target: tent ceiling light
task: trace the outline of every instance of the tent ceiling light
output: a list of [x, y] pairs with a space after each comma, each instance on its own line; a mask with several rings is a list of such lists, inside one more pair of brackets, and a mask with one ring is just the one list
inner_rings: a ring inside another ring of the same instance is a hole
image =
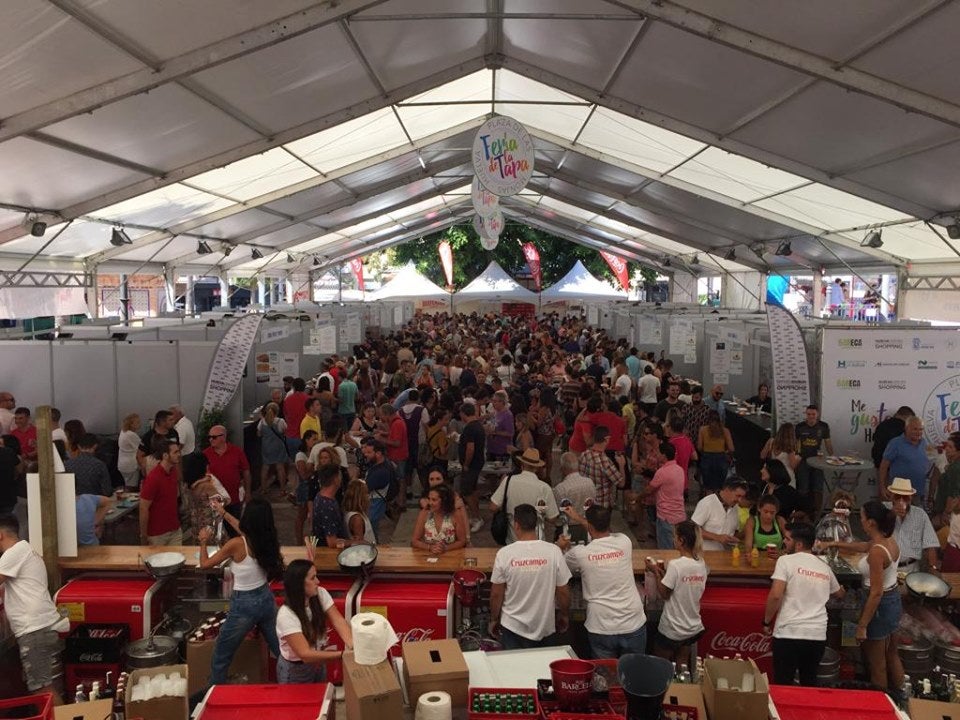
[[254, 247], [251, 252], [251, 258], [255, 260], [257, 259], [261, 259], [264, 257], [262, 253], [259, 248]]
[[291, 253], [287, 253], [286, 258], [287, 263], [293, 264], [297, 261]]
[[318, 257], [314, 256], [312, 263], [314, 267], [320, 266], [321, 262]]
[[221, 247], [221, 251], [224, 257], [228, 257], [233, 250], [234, 246], [228, 243], [223, 243]]
[[947, 233], [949, 238], [955, 240], [960, 238], [960, 220], [955, 219], [953, 223], [946, 226]]
[[694, 255], [690, 262], [691, 265], [698, 265], [700, 264], [700, 260], [698, 255]]
[[115, 247], [120, 247], [132, 244], [132, 241], [126, 233], [121, 227], [114, 227], [111, 232], [110, 244]]
[[198, 242], [197, 250], [197, 254], [201, 255], [205, 255], [210, 254], [213, 252], [212, 248], [208, 245], [206, 241], [202, 240]]
[[780, 256], [788, 256], [792, 254], [792, 250], [791, 245], [789, 241], [782, 241], [778, 246], [775, 251], [775, 255]]
[[861, 247], [867, 247], [875, 249], [880, 248], [883, 244], [881, 236], [881, 231], [875, 230], [867, 234], [867, 235], [861, 243]]
[[724, 259], [731, 261], [736, 260], [736, 252], [735, 248], [731, 248], [724, 254]]

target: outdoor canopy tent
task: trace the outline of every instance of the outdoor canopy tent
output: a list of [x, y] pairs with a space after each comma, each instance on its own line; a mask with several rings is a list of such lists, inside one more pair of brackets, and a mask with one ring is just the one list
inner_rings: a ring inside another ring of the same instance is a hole
[[616, 290], [607, 283], [600, 280], [590, 273], [579, 259], [566, 275], [541, 293], [541, 298], [543, 302], [560, 300], [564, 301], [587, 300], [627, 300], [627, 294]]
[[387, 283], [377, 291], [366, 295], [366, 301], [374, 301], [402, 299], [415, 299], [419, 300], [432, 299], [449, 299], [450, 294], [418, 272], [412, 263], [408, 263]]
[[506, 273], [498, 263], [492, 260], [483, 273], [454, 295], [455, 302], [459, 305], [465, 302], [522, 302], [535, 304], [539, 301], [537, 294], [521, 286]]

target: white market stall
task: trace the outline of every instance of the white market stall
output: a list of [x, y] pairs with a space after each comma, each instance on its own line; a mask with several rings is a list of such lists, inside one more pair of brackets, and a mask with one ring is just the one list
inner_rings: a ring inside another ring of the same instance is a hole
[[540, 298], [545, 311], [561, 305], [607, 304], [611, 302], [627, 300], [627, 294], [614, 288], [609, 284], [598, 279], [578, 260], [568, 273], [555, 283], [540, 293]]
[[511, 314], [534, 313], [539, 299], [537, 294], [521, 286], [493, 260], [482, 273], [465, 287], [454, 295], [454, 301], [457, 312], [471, 312], [477, 310], [494, 310]]
[[377, 291], [366, 296], [368, 302], [411, 300], [415, 301], [417, 308], [425, 311], [437, 312], [449, 309], [451, 294], [428, 279], [418, 272], [412, 263], [408, 263], [387, 283]]

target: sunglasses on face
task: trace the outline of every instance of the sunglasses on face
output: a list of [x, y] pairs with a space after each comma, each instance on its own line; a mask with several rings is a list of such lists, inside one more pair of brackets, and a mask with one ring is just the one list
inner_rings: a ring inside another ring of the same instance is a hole
[[222, 434], [218, 434], [216, 435], [208, 435], [208, 439], [215, 439], [220, 438], [225, 436]]

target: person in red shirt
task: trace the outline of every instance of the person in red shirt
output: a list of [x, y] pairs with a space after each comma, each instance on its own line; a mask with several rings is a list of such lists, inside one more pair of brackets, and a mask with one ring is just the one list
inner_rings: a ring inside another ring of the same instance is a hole
[[227, 506], [230, 513], [235, 517], [239, 517], [241, 503], [251, 498], [251, 476], [248, 461], [243, 449], [227, 441], [226, 429], [223, 425], [212, 426], [208, 434], [209, 446], [203, 452], [208, 464], [208, 472], [217, 478], [230, 495], [231, 504]]
[[376, 438], [385, 444], [387, 458], [395, 465], [399, 478], [399, 491], [395, 503], [395, 509], [401, 512], [405, 510], [406, 492], [405, 466], [409, 456], [407, 429], [406, 424], [392, 405], [386, 403], [380, 406], [380, 413], [382, 428], [375, 433]]
[[296, 453], [299, 449], [300, 441], [300, 428], [301, 422], [306, 412], [306, 403], [308, 396], [305, 390], [305, 381], [301, 378], [294, 378], [292, 385], [292, 391], [284, 398], [282, 406], [284, 419], [287, 427], [285, 433], [289, 439], [288, 446]]
[[20, 444], [22, 458], [29, 464], [37, 461], [37, 431], [35, 426], [30, 422], [31, 416], [30, 410], [25, 407], [18, 407], [14, 413], [14, 424], [9, 433], [16, 438]]
[[688, 471], [690, 462], [698, 459], [695, 446], [684, 432], [685, 423], [683, 418], [677, 414], [672, 414], [664, 426], [664, 432], [668, 442], [675, 448], [676, 452], [675, 460], [682, 470], [685, 478], [684, 490], [685, 494], [689, 487], [689, 476]]
[[169, 441], [157, 450], [154, 456], [159, 462], [144, 479], [140, 492], [139, 517], [140, 538], [141, 544], [147, 545], [178, 546], [184, 544], [177, 506], [178, 492], [178, 476], [177, 469], [181, 458], [180, 447], [177, 442]]

